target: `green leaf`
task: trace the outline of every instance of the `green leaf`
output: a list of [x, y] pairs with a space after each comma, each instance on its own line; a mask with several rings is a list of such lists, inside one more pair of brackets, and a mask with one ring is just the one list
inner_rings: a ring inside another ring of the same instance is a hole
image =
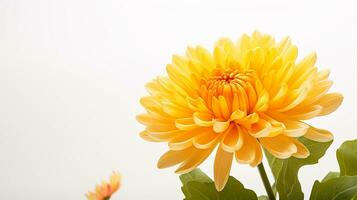
[[343, 200], [347, 200], [354, 199], [356, 198], [357, 190], [357, 176], [343, 176], [335, 178], [334, 178], [324, 181], [320, 183], [319, 181], [315, 181], [311, 194], [310, 200], [320, 200], [324, 199]]
[[300, 183], [298, 179], [298, 175], [299, 169], [303, 166], [307, 165], [316, 164], [320, 158], [324, 155], [329, 146], [331, 145], [332, 141], [324, 143], [312, 141], [302, 137], [298, 139], [309, 149], [310, 153], [309, 157], [302, 159], [292, 157], [288, 159], [280, 159], [276, 158], [270, 154], [266, 150], [265, 152], [276, 182], [276, 188], [279, 194], [279, 200], [304, 200], [304, 195], [302, 191]]
[[219, 193], [219, 199], [222, 200], [257, 200], [257, 196], [254, 191], [244, 188], [243, 184], [233, 177], [230, 176], [226, 185], [224, 189], [220, 192]]
[[199, 169], [194, 169], [194, 170], [188, 173], [179, 176], [181, 181], [184, 185], [191, 181], [204, 182], [208, 182], [208, 183], [212, 182], [212, 181], [209, 176], [208, 176], [203, 172]]
[[336, 152], [337, 159], [340, 167], [340, 172], [341, 176], [352, 175], [350, 176], [357, 175], [357, 140], [353, 140], [351, 141], [345, 141]]
[[201, 182], [192, 181], [183, 186], [183, 191], [184, 191], [184, 187], [187, 192], [187, 193], [184, 192], [185, 196], [185, 200], [218, 200], [219, 198], [218, 192], [217, 192], [213, 183]]
[[321, 182], [324, 182], [331, 179], [336, 178], [340, 176], [340, 173], [338, 172], [329, 172], [323, 179]]
[[268, 196], [262, 195], [263, 196], [259, 196], [258, 199], [259, 200], [269, 200]]
[[185, 196], [189, 195], [188, 187], [185, 187], [186, 184], [191, 181], [195, 181], [203, 183], [209, 183], [213, 181], [203, 172], [199, 169], [195, 169], [189, 173], [184, 174], [180, 176], [180, 179], [184, 186], [181, 188], [183, 193], [185, 194]]
[[225, 187], [222, 191], [218, 192], [215, 187], [214, 182], [205, 174], [199, 169], [196, 169], [191, 172], [180, 176], [181, 182], [183, 183], [182, 190], [185, 196], [185, 200], [258, 200], [257, 195], [251, 190], [245, 188], [238, 180], [233, 177], [229, 177], [228, 181]]
[[321, 182], [315, 181], [312, 189], [311, 194], [310, 200], [326, 199], [343, 200], [348, 199], [357, 200], [357, 140], [344, 142], [336, 152], [336, 156], [340, 167], [340, 172], [329, 172]]

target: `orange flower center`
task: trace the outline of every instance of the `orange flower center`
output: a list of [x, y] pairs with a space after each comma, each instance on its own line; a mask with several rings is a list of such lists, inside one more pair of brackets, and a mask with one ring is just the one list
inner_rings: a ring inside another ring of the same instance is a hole
[[212, 72], [212, 76], [207, 79], [204, 79], [201, 83], [200, 91], [200, 95], [206, 102], [209, 109], [213, 111], [216, 119], [220, 119], [225, 120], [229, 119], [234, 111], [239, 110], [248, 114], [253, 112], [259, 95], [259, 86], [260, 82], [255, 72], [251, 70], [243, 72], [238, 70], [226, 70], [218, 69]]

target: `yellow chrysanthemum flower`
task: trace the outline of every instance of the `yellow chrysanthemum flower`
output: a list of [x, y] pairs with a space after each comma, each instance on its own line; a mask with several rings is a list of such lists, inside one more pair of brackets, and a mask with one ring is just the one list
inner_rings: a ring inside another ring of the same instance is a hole
[[146, 85], [150, 95], [142, 98], [141, 103], [145, 108], [147, 113], [137, 116], [138, 121], [147, 126], [140, 136], [149, 141], [167, 141], [170, 150], [161, 157], [158, 163], [158, 168], [164, 168], [179, 164], [176, 173], [186, 173], [194, 169], [206, 159], [218, 144], [214, 167], [214, 178], [217, 190], [222, 190], [229, 176], [233, 156], [240, 163], [246, 163], [256, 167], [262, 161], [262, 151], [261, 146], [273, 155], [282, 159], [292, 156], [299, 158], [305, 158], [310, 155], [308, 149], [300, 142], [296, 138], [303, 136], [309, 139], [322, 142], [330, 141], [334, 138], [330, 132], [312, 127], [302, 121], [333, 112], [341, 104], [343, 97], [337, 93], [327, 93], [333, 82], [328, 79], [329, 71], [325, 70], [319, 71], [315, 65], [316, 59], [315, 52], [309, 55], [300, 61], [296, 61], [298, 53], [297, 47], [287, 38], [277, 43], [271, 36], [255, 32], [251, 36], [243, 35], [237, 43], [225, 38], [217, 42], [212, 53], [202, 47], [188, 48], [185, 56], [173, 56], [172, 63], [167, 65], [168, 77], [159, 77]]
[[121, 182], [121, 177], [119, 173], [113, 172], [112, 177], [111, 175], [110, 180], [109, 182], [103, 181], [101, 185], [97, 185], [95, 191], [96, 192], [88, 192], [87, 195], [86, 194], [88, 200], [109, 200], [113, 193], [114, 193], [120, 188]]

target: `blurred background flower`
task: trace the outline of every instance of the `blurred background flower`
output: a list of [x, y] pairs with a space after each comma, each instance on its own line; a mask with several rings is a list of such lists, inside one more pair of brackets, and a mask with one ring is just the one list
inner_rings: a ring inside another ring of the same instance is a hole
[[88, 200], [109, 200], [114, 193], [120, 188], [121, 184], [121, 176], [119, 173], [115, 172], [114, 171], [110, 178], [109, 182], [105, 181], [103, 181], [101, 185], [97, 185], [94, 192], [88, 192], [87, 195], [86, 194]]

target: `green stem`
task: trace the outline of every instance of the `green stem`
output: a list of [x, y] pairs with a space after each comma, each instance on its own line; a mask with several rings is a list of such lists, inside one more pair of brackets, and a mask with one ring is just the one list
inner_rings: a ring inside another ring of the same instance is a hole
[[265, 170], [262, 161], [258, 166], [259, 173], [263, 182], [264, 186], [268, 196], [269, 200], [276, 200], [276, 199], [271, 186]]

